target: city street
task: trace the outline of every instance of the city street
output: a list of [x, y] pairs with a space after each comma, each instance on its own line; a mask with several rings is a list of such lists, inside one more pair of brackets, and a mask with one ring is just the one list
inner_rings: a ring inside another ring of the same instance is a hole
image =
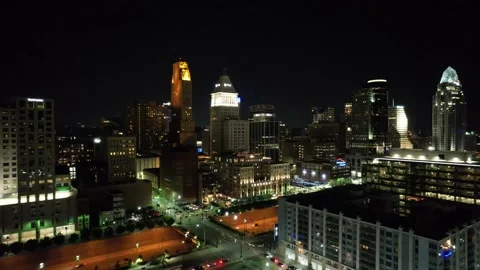
[[140, 253], [146, 259], [154, 255], [159, 256], [166, 248], [170, 254], [174, 254], [179, 250], [185, 249], [185, 245], [181, 243], [185, 237], [172, 228], [166, 227], [161, 227], [153, 229], [118, 237], [107, 239], [97, 240], [49, 249], [39, 249], [34, 252], [26, 253], [19, 255], [0, 259], [0, 269], [38, 269], [40, 263], [44, 263], [46, 269], [57, 269], [61, 270], [74, 268], [77, 262], [76, 257], [78, 254], [79, 258], [78, 263], [87, 263], [86, 269], [94, 269], [96, 264], [104, 266], [98, 269], [106, 269], [115, 265], [116, 261], [123, 262], [124, 258], [136, 259]]

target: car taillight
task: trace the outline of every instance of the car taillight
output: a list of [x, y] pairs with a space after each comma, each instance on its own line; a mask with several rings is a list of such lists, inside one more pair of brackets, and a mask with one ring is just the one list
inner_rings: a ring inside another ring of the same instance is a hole
[[276, 258], [274, 259], [275, 263], [278, 263], [278, 259]]

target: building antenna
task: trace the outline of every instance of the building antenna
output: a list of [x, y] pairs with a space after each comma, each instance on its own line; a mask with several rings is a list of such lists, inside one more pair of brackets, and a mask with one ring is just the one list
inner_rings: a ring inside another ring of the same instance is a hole
[[392, 99], [392, 106], [394, 107], [395, 106], [394, 99], [393, 97]]

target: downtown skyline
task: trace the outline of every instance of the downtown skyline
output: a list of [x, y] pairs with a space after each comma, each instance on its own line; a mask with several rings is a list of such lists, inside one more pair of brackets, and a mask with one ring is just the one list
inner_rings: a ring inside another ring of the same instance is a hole
[[[133, 100], [149, 100], [162, 102], [169, 101], [171, 66], [180, 57], [189, 63], [192, 75], [193, 95], [193, 114], [197, 125], [208, 125], [210, 96], [222, 68], [228, 68], [228, 73], [242, 100], [241, 113], [246, 116], [249, 105], [263, 103], [276, 105], [278, 119], [294, 127], [305, 126], [310, 120], [310, 109], [314, 106], [333, 106], [338, 113], [351, 98], [353, 91], [358, 90], [368, 79], [385, 78], [389, 83], [389, 99], [405, 106], [412, 130], [423, 129], [429, 131], [431, 124], [431, 100], [443, 71], [448, 65], [456, 69], [464, 87], [467, 103], [477, 98], [474, 61], [477, 55], [464, 7], [460, 5], [450, 8], [449, 15], [430, 22], [424, 19], [432, 16], [442, 8], [422, 6], [409, 11], [410, 21], [403, 20], [403, 8], [393, 11], [380, 6], [350, 4], [341, 16], [344, 20], [340, 23], [331, 15], [326, 15], [317, 21], [314, 12], [296, 10], [233, 9], [166, 9], [154, 5], [136, 4], [129, 13], [126, 5], [119, 3], [111, 7], [81, 9], [43, 20], [34, 26], [18, 25], [17, 30], [25, 33], [21, 35], [14, 31], [7, 32], [17, 53], [6, 57], [11, 68], [3, 81], [3, 89], [11, 89], [15, 96], [37, 96], [55, 99], [58, 111], [57, 124], [71, 124], [79, 121], [89, 124], [97, 124], [101, 116], [121, 116], [126, 104]], [[468, 106], [469, 130], [478, 129], [473, 118], [479, 109]], [[435, 42], [446, 33], [456, 33], [453, 41]], [[359, 11], [364, 11], [367, 18], [358, 23]], [[179, 23], [170, 23], [181, 14], [186, 20]], [[37, 15], [26, 12], [26, 16], [33, 21]], [[245, 17], [249, 17], [248, 23], [242, 23]], [[292, 109], [298, 113], [291, 116]], [[200, 17], [205, 19], [195, 24]]]

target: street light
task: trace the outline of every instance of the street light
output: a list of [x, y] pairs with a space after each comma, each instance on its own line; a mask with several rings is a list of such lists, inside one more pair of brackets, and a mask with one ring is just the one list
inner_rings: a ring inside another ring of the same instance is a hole
[[246, 227], [246, 221], [248, 220], [244, 219], [244, 234], [242, 236], [241, 246], [240, 253], [240, 258], [242, 261], [243, 255], [243, 246], [245, 234], [246, 229], [245, 225]]
[[196, 234], [198, 238], [198, 230], [199, 224], [196, 224]]
[[44, 268], [44, 263], [42, 262], [39, 264], [39, 268], [42, 269]]
[[76, 263], [77, 267], [79, 264], [80, 256], [78, 255], [76, 255]]

